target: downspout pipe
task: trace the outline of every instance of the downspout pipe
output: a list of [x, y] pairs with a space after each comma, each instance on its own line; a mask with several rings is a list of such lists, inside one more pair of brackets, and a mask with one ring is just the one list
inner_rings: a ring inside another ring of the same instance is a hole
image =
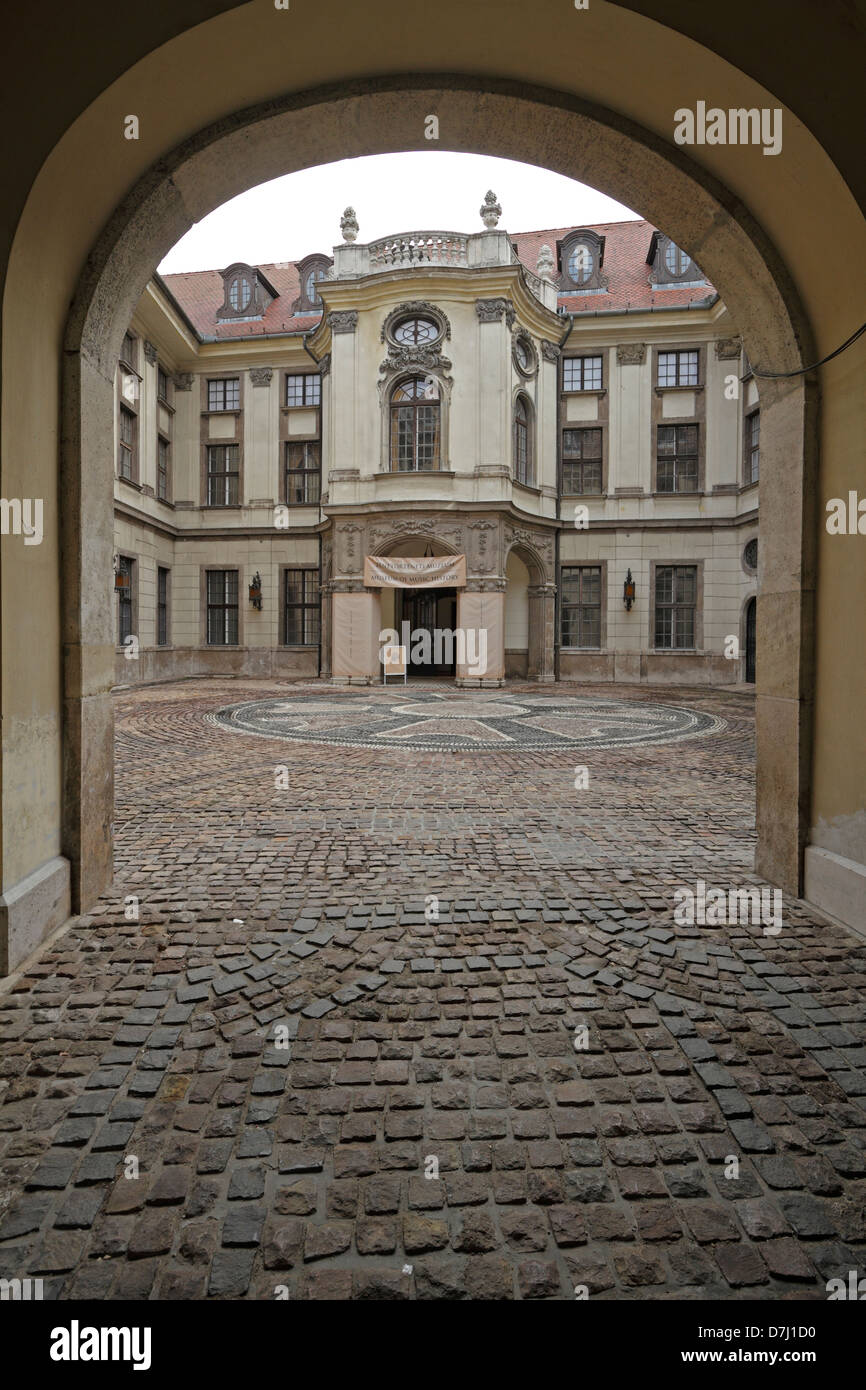
[[[562, 352], [574, 327], [575, 314], [569, 313], [569, 325], [558, 344], [559, 352], [557, 363], [557, 398], [556, 402], [557, 422], [556, 457], [557, 479], [557, 496], [556, 511], [557, 521], [561, 522], [562, 476], [562, 428], [561, 415], [564, 374]], [[556, 583], [555, 604], [554, 661], [554, 672], [555, 682], [559, 682], [561, 675], [561, 588], [560, 549], [561, 527], [557, 525], [555, 536], [555, 579]]]

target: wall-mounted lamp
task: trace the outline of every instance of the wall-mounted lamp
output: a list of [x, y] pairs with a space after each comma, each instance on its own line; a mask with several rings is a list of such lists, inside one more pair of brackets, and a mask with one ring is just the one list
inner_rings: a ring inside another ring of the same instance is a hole
[[260, 611], [262, 608], [262, 580], [259, 572], [257, 571], [252, 580], [249, 586], [249, 599], [252, 605]]
[[623, 599], [626, 611], [630, 611], [636, 597], [636, 585], [629, 567], [624, 583], [623, 590]]

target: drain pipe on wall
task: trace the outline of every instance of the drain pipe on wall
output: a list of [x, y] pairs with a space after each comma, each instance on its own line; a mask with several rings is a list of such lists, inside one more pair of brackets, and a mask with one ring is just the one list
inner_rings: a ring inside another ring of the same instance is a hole
[[[574, 327], [574, 314], [568, 313], [569, 325], [558, 345], [559, 355], [557, 362], [557, 397], [556, 402], [557, 424], [556, 455], [557, 479], [557, 496], [556, 511], [557, 521], [561, 522], [562, 476], [562, 423], [561, 416], [564, 375], [562, 352]], [[555, 580], [556, 584], [555, 603], [554, 666], [555, 683], [560, 681], [561, 623], [561, 583], [560, 550], [561, 526], [558, 524], [555, 535]]]

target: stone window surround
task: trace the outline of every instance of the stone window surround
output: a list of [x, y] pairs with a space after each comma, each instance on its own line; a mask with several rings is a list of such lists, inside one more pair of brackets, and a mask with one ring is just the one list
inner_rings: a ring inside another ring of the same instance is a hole
[[[706, 378], [706, 343], [691, 341], [652, 345], [651, 378], [653, 385], [651, 400], [651, 496], [666, 499], [678, 497], [692, 499], [705, 495], [706, 483], [706, 396], [704, 385]], [[658, 487], [658, 425], [674, 426], [696, 424], [698, 428], [698, 472], [696, 489], [692, 492], [660, 491]], [[657, 385], [659, 352], [698, 351], [698, 385], [661, 387]], [[695, 413], [687, 416], [666, 417], [663, 413], [663, 400], [666, 395], [686, 394], [695, 393]]]
[[[322, 649], [323, 615], [323, 602], [321, 566], [316, 563], [280, 563], [278, 569], [279, 615], [277, 648], [287, 651], [313, 651]], [[315, 644], [288, 644], [284, 641], [286, 600], [285, 596], [287, 572], [298, 570], [314, 571], [318, 576], [319, 598], [319, 642]]]
[[[704, 655], [703, 615], [704, 603], [704, 559], [673, 558], [655, 559], [650, 560], [649, 590], [649, 629], [647, 635], [647, 652], [653, 655], [667, 656]], [[695, 646], [686, 648], [659, 648], [655, 646], [656, 592], [656, 572], [658, 568], [689, 567], [696, 569], [696, 593], [694, 630]]]
[[[515, 485], [535, 492], [539, 491], [537, 475], [537, 415], [535, 403], [523, 382], [513, 390], [511, 408], [511, 481]], [[524, 401], [527, 412], [527, 482], [518, 479], [516, 465], [516, 411], [519, 400]]]
[[[596, 352], [573, 354], [577, 356], [602, 356], [602, 389], [561, 391], [558, 406], [558, 433], [559, 471], [558, 486], [561, 498], [583, 496], [595, 498], [608, 496], [609, 479], [609, 396], [604, 384], [607, 379], [609, 347]], [[564, 464], [563, 441], [564, 431], [570, 428], [600, 428], [602, 433], [601, 493], [576, 494], [568, 493], [564, 490]], [[597, 419], [568, 421], [565, 404], [568, 399], [594, 395], [597, 399]]]
[[[607, 385], [609, 369], [609, 363], [608, 359], [609, 347], [586, 350], [578, 352], [564, 352], [561, 359], [561, 395], [565, 396], [576, 395], [585, 396], [592, 395], [605, 396], [607, 392]], [[602, 382], [601, 387], [581, 388], [569, 388], [565, 386], [565, 363], [570, 360], [600, 356]]]
[[[200, 507], [205, 510], [233, 511], [243, 506], [244, 494], [244, 460], [243, 431], [245, 388], [245, 371], [234, 370], [206, 372], [200, 377], [201, 409], [200, 482]], [[207, 451], [209, 445], [236, 445], [238, 449], [238, 503], [213, 507], [208, 502], [208, 484]], [[239, 381], [239, 403], [236, 409], [220, 411], [211, 411], [207, 409], [209, 381], [236, 377]], [[233, 436], [228, 435], [210, 439], [208, 432], [208, 420], [214, 417], [225, 418], [234, 417], [235, 431]]]
[[[132, 561], [131, 584], [132, 611], [131, 616], [131, 635], [139, 637], [139, 645], [141, 646], [139, 630], [139, 598], [141, 575], [141, 552], [124, 547], [117, 551], [118, 561], [122, 558]], [[115, 598], [113, 620], [116, 653], [124, 653], [126, 649], [118, 640], [119, 636], [119, 602], [118, 591], [115, 589]]]
[[439, 306], [429, 301], [413, 300], [403, 302], [388, 312], [380, 331], [380, 341], [392, 347], [399, 348], [408, 346], [397, 341], [394, 336], [394, 330], [404, 319], [419, 318], [429, 318], [437, 324], [440, 331], [434, 340], [418, 345], [432, 351], [442, 348], [443, 344], [451, 339], [451, 324], [449, 318]]
[[[134, 346], [133, 356], [136, 362], [129, 362], [121, 355], [118, 360], [117, 375], [117, 407], [116, 420], [117, 442], [117, 455], [114, 461], [114, 474], [118, 480], [140, 491], [140, 450], [141, 446], [140, 431], [141, 420], [139, 404], [143, 379], [137, 368], [137, 361], [142, 349], [140, 338], [128, 328], [127, 333]], [[132, 470], [129, 478], [123, 476], [119, 471], [120, 441], [120, 415], [121, 407], [133, 416], [134, 443], [131, 451], [132, 461]], [[136, 378], [138, 385], [138, 397], [134, 402], [123, 395], [121, 388], [122, 377], [126, 374], [131, 374]]]
[[[539, 365], [538, 354], [535, 344], [530, 334], [522, 328], [518, 328], [514, 333], [512, 341], [512, 359], [514, 368], [522, 382], [529, 382], [537, 377]], [[529, 365], [526, 369], [521, 366], [517, 358], [517, 350], [518, 344], [525, 345], [528, 351], [530, 359]]]
[[[174, 509], [173, 496], [173, 449], [171, 436], [157, 427], [157, 442], [156, 473], [154, 495], [156, 501], [161, 505]], [[166, 486], [166, 497], [159, 497], [159, 448], [161, 440], [167, 447]]]
[[[560, 651], [570, 653], [607, 652], [608, 570], [609, 562], [607, 558], [594, 560], [564, 561], [560, 563], [557, 584], [560, 597], [558, 622], [559, 628], [556, 636]], [[563, 592], [562, 575], [563, 570], [578, 568], [601, 568], [600, 619], [599, 647], [567, 647], [562, 644], [562, 596]]]
[[[380, 393], [380, 469], [373, 476], [423, 477], [453, 475], [449, 451], [450, 394], [453, 381], [444, 370], [417, 367], [390, 372], [376, 384]], [[439, 468], [434, 470], [398, 470], [391, 467], [391, 400], [394, 390], [403, 382], [415, 378], [434, 378], [439, 388]]]
[[[161, 563], [157, 555], [155, 573], [155, 609], [154, 646], [156, 650], [164, 651], [173, 647], [172, 622], [172, 566]], [[167, 577], [166, 582], [166, 643], [159, 643], [159, 571], [164, 571]]]
[[[199, 565], [200, 579], [199, 589], [200, 595], [200, 647], [209, 650], [240, 650], [244, 647], [245, 593], [245, 572], [243, 564], [221, 563], [213, 562]], [[209, 572], [221, 572], [235, 570], [238, 576], [238, 639], [236, 644], [221, 643], [217, 644], [210, 644], [207, 639], [207, 617], [208, 613], [207, 592], [207, 576]]]
[[[746, 548], [753, 540], [757, 541], [759, 539], [757, 530], [754, 535], [751, 535], [744, 539], [740, 537], [740, 562], [742, 571], [750, 581], [757, 582], [758, 569], [752, 569], [747, 565], [745, 557]], [[759, 563], [760, 561], [760, 551], [759, 553]]]

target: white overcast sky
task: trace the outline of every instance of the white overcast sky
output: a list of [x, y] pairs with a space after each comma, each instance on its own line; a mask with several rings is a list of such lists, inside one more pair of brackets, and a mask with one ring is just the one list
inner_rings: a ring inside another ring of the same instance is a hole
[[364, 243], [398, 232], [416, 230], [481, 231], [479, 208], [488, 189], [494, 190], [504, 211], [499, 225], [511, 233], [630, 219], [639, 215], [592, 188], [543, 169], [497, 158], [441, 151], [423, 151], [364, 157], [303, 170], [263, 184], [227, 202], [196, 224], [172, 249], [158, 268], [163, 273], [226, 267], [237, 260], [253, 265], [298, 259], [313, 252], [329, 253], [341, 241], [340, 218], [346, 205], [354, 206], [360, 227], [358, 242]]

